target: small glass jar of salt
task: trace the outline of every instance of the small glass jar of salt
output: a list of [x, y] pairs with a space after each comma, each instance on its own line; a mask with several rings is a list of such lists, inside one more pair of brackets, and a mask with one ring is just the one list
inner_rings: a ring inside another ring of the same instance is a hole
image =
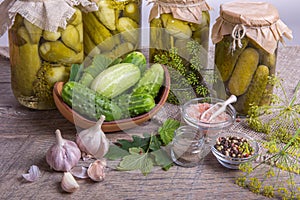
[[174, 163], [181, 166], [186, 167], [193, 167], [199, 165], [202, 161], [205, 156], [204, 151], [205, 146], [204, 143], [204, 135], [197, 128], [190, 126], [181, 126], [175, 131], [173, 140], [171, 146], [171, 157]]

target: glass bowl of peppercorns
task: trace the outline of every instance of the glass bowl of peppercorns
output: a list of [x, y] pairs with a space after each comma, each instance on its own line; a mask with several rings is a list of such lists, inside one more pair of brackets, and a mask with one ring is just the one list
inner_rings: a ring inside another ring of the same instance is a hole
[[239, 165], [243, 163], [251, 161], [258, 155], [259, 147], [258, 143], [253, 139], [247, 135], [243, 133], [239, 132], [234, 132], [230, 131], [232, 132], [226, 132], [220, 133], [219, 137], [217, 138], [215, 143], [211, 148], [213, 154], [217, 159], [220, 164], [227, 168], [232, 169], [239, 169]]

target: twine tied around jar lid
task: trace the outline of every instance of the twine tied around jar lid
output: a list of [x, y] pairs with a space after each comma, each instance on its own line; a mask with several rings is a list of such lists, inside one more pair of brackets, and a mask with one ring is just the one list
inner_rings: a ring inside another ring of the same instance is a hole
[[71, 19], [71, 18], [75, 12], [74, 6], [81, 6], [80, 9], [84, 11], [89, 12], [99, 10], [95, 3], [88, 0], [3, 0], [0, 5], [0, 36], [2, 36], [8, 28], [9, 29], [13, 25], [16, 15], [19, 14], [33, 24], [39, 27], [44, 30], [55, 32], [59, 27], [65, 29], [67, 24], [67, 20]]
[[212, 28], [212, 35], [211, 35], [213, 43], [215, 44], [221, 41], [225, 35], [231, 35], [233, 38], [232, 50], [235, 50], [236, 46], [238, 46], [241, 39], [246, 36], [256, 42], [260, 47], [264, 49], [269, 53], [273, 54], [277, 47], [278, 41], [280, 41], [284, 44], [283, 36], [289, 39], [293, 38], [291, 30], [279, 19], [279, 15], [277, 9], [272, 5], [268, 3], [264, 2], [252, 2], [243, 1], [239, 2], [231, 2], [220, 5], [220, 14]]
[[231, 36], [233, 39], [234, 40], [232, 44], [232, 51], [235, 51], [236, 47], [236, 43], [237, 43], [239, 48], [242, 48], [242, 41], [241, 43], [242, 37], [243, 39], [246, 33], [246, 27], [242, 24], [237, 24], [233, 29]]
[[151, 8], [149, 18], [149, 22], [153, 19], [158, 17], [162, 14], [167, 13], [172, 13], [173, 17], [176, 19], [198, 24], [201, 24], [202, 20], [202, 12], [211, 10], [211, 7], [207, 4], [205, 0], [148, 0], [148, 4], [149, 4], [153, 3], [153, 7]]

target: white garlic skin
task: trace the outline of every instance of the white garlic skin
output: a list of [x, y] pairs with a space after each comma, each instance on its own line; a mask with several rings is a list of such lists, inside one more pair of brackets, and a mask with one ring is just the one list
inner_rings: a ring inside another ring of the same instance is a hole
[[105, 177], [105, 173], [106, 161], [104, 160], [97, 160], [95, 161], [89, 165], [89, 167], [87, 171], [88, 176], [94, 181], [99, 182], [103, 181]]
[[61, 186], [64, 191], [71, 193], [76, 191], [79, 187], [78, 183], [77, 182], [70, 172], [64, 172], [64, 174], [61, 182]]
[[94, 157], [98, 159], [101, 159], [108, 152], [109, 146], [109, 142], [101, 128], [102, 124], [105, 120], [105, 116], [102, 115], [95, 125], [89, 128], [82, 131], [78, 134], [77, 133], [76, 142], [81, 151], [93, 156]]
[[56, 130], [56, 137], [57, 141], [56, 144], [52, 145], [49, 149], [46, 154], [46, 160], [50, 167], [57, 171], [62, 171], [66, 172], [71, 170], [71, 168], [75, 166], [78, 162], [81, 156], [81, 152], [76, 143], [72, 141], [63, 139], [59, 130]]

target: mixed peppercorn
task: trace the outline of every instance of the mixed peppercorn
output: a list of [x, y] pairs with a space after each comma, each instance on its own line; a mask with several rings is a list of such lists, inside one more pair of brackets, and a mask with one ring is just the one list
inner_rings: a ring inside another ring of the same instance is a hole
[[254, 154], [254, 150], [251, 146], [247, 139], [245, 138], [234, 136], [228, 136], [224, 137], [221, 137], [217, 138], [216, 143], [214, 146], [219, 152], [226, 156], [229, 156], [235, 158], [246, 158]]

